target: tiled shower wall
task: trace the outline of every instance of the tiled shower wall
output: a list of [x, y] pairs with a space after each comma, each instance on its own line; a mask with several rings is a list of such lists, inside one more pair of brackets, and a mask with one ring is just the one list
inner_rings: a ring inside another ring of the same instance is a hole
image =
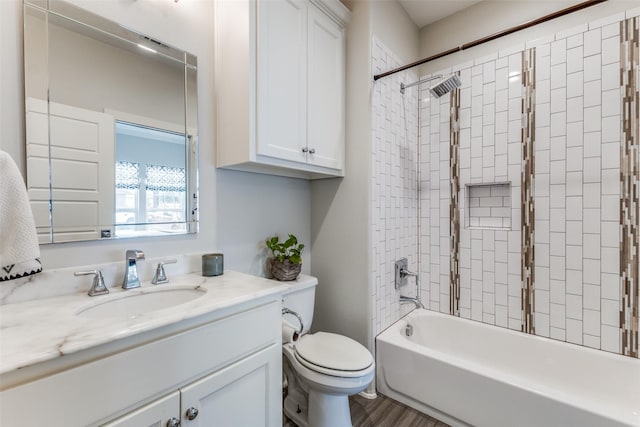
[[[418, 209], [418, 149], [417, 145], [418, 119], [416, 88], [407, 89], [404, 97], [400, 92], [400, 83], [410, 84], [418, 79], [415, 72], [407, 71], [376, 82], [373, 88], [372, 99], [373, 112], [372, 187], [371, 233], [372, 243], [372, 276], [371, 297], [372, 310], [371, 327], [372, 333], [371, 349], [375, 335], [399, 319], [401, 312], [397, 293], [394, 287], [394, 261], [406, 256], [410, 268], [417, 269], [418, 230], [416, 221]], [[372, 65], [375, 74], [401, 65], [393, 53], [379, 41], [374, 39]], [[402, 290], [408, 294], [415, 295], [415, 287], [411, 285]]]
[[[431, 309], [492, 324], [609, 351], [637, 356], [638, 218], [628, 214], [638, 202], [638, 186], [620, 184], [638, 182], [638, 40], [621, 41], [622, 30], [630, 25], [629, 37], [637, 37], [638, 10], [587, 24], [437, 73], [459, 73], [463, 87], [436, 100], [424, 88], [420, 93], [420, 134], [421, 170], [420, 267], [423, 302]], [[467, 184], [487, 184], [509, 182], [511, 187], [511, 229], [473, 226], [466, 220]], [[635, 299], [636, 312], [623, 308]], [[459, 235], [453, 232], [458, 220]], [[460, 105], [452, 109], [452, 99]], [[629, 274], [636, 277], [625, 281]]]
[[[420, 270], [422, 300], [427, 308], [503, 327], [627, 355], [638, 357], [638, 255], [639, 129], [638, 117], [640, 80], [637, 39], [640, 10], [636, 9], [505, 50], [434, 74], [459, 73], [462, 87], [436, 100], [425, 87], [408, 89], [404, 98], [398, 91], [399, 84], [417, 80], [407, 72], [375, 82], [373, 91], [372, 222], [373, 267], [372, 278], [372, 330], [374, 336], [404, 313], [397, 303], [398, 293], [393, 286], [393, 261], [408, 256], [409, 266]], [[468, 185], [507, 183], [510, 190], [509, 205], [500, 210], [501, 224], [510, 223], [508, 228], [485, 226], [467, 218]], [[374, 74], [399, 66], [392, 53], [376, 40], [373, 52]], [[415, 291], [408, 286], [401, 293], [411, 295]]]

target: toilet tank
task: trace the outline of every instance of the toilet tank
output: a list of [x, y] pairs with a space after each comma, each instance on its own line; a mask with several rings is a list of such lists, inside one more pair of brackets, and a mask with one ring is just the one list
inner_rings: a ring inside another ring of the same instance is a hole
[[[316, 287], [318, 282], [317, 278], [306, 275], [300, 275], [295, 281], [285, 282], [291, 286], [282, 295], [284, 307], [296, 312], [302, 317], [304, 325], [303, 333], [308, 332], [311, 327], [314, 311], [315, 295]], [[282, 319], [290, 324], [293, 328], [298, 329], [299, 325], [297, 318], [293, 315], [289, 314], [285, 314]]]

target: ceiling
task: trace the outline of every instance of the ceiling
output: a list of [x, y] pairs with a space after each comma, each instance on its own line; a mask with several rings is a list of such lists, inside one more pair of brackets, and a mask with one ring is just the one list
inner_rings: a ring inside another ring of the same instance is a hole
[[468, 7], [472, 5], [480, 2], [480, 0], [397, 0], [406, 11], [416, 25], [420, 28]]

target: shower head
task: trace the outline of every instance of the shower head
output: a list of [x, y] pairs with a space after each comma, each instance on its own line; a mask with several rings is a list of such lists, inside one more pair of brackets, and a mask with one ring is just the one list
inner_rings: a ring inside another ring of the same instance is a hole
[[436, 98], [439, 98], [444, 95], [451, 91], [452, 89], [457, 88], [461, 86], [461, 81], [457, 74], [453, 74], [448, 77], [440, 82], [436, 84], [429, 89], [431, 94]]

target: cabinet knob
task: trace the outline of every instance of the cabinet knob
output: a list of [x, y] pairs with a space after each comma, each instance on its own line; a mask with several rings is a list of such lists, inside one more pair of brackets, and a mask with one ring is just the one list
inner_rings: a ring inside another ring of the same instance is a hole
[[199, 412], [197, 408], [191, 407], [189, 408], [188, 408], [186, 412], [186, 416], [188, 420], [194, 420], [197, 416]]
[[314, 148], [310, 148], [312, 149], [309, 149], [309, 153], [312, 154], [314, 154], [316, 150]]
[[309, 151], [307, 147], [303, 147], [302, 150], [303, 153], [307, 153]]
[[180, 420], [174, 417], [173, 417], [167, 421], [166, 427], [179, 427], [180, 425]]

